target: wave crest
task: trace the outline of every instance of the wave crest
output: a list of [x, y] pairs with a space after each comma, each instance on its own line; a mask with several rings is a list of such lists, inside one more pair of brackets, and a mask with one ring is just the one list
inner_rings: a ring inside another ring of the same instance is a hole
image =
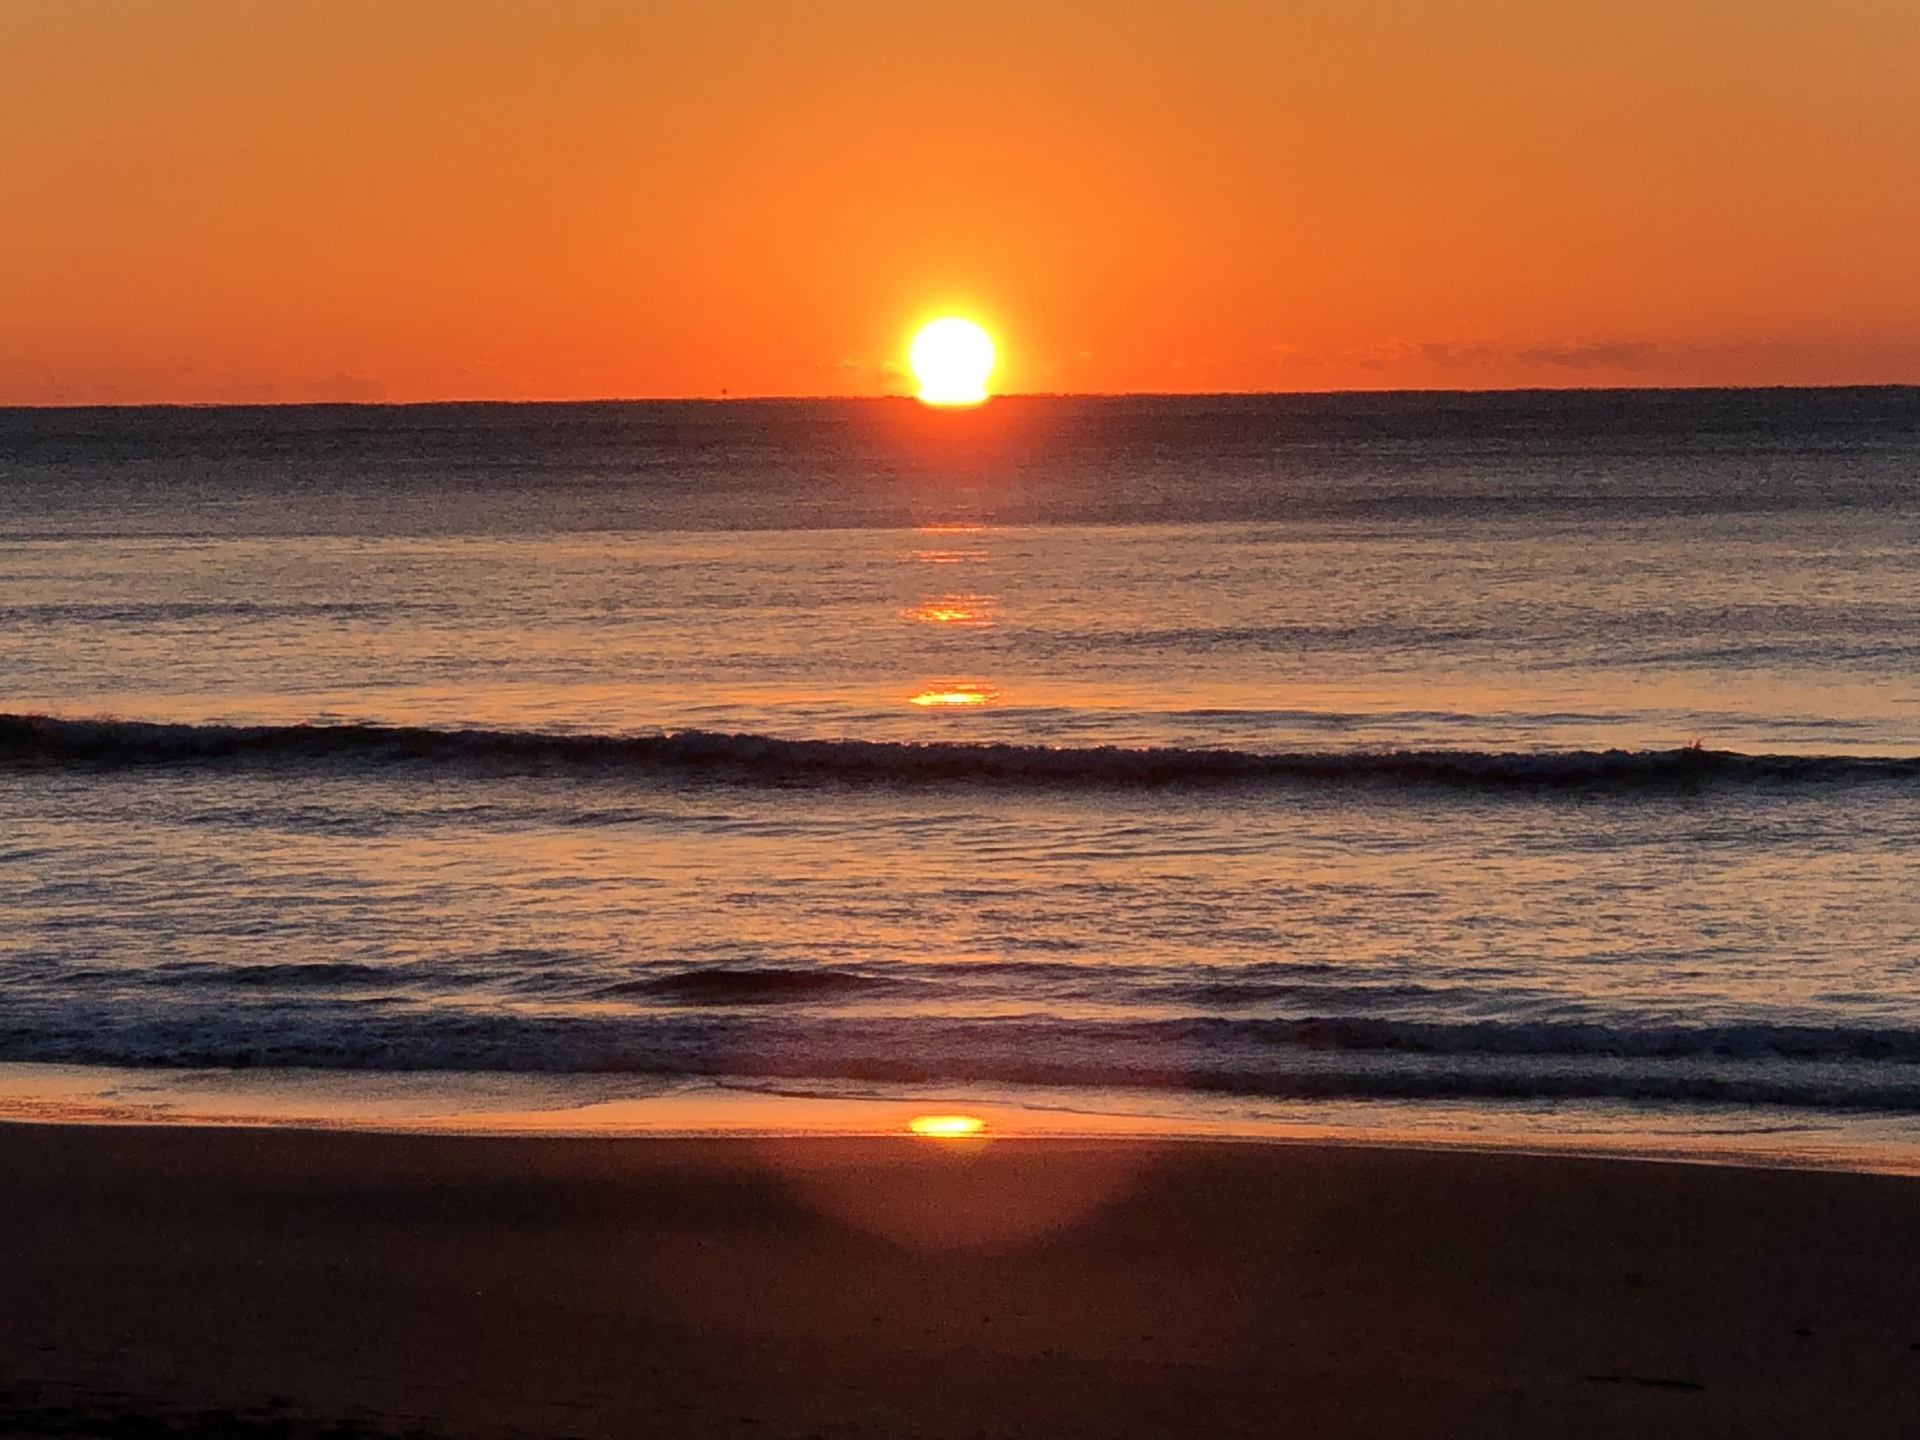
[[367, 764], [440, 764], [525, 770], [550, 768], [693, 774], [756, 784], [815, 781], [930, 782], [1103, 786], [1364, 784], [1471, 790], [1617, 790], [1695, 788], [1711, 784], [1908, 783], [1920, 779], [1920, 757], [1748, 754], [1689, 746], [1667, 750], [1526, 752], [1463, 750], [1364, 750], [1276, 753], [1226, 749], [810, 739], [693, 730], [636, 735], [576, 734], [497, 729], [447, 729], [372, 724], [244, 726], [73, 719], [0, 714], [0, 763], [25, 768]]

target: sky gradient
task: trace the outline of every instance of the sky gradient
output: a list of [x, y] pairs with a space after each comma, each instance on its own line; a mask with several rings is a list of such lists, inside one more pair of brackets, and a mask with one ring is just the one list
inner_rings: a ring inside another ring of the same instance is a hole
[[1002, 346], [996, 390], [1189, 391], [1572, 385], [1920, 382], [1920, 5], [1908, 0], [1522, 0], [908, 5], [886, 2], [509, 3], [0, 0], [0, 403], [873, 394], [905, 392], [904, 350], [916, 321], [953, 309], [988, 323]]

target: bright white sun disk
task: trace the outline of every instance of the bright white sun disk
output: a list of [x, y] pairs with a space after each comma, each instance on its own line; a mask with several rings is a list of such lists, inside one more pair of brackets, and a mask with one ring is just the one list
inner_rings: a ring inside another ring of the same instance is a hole
[[919, 384], [918, 399], [933, 405], [972, 405], [987, 399], [986, 382], [996, 363], [996, 351], [991, 337], [975, 322], [959, 317], [944, 317], [928, 323], [916, 334], [909, 351], [910, 366]]

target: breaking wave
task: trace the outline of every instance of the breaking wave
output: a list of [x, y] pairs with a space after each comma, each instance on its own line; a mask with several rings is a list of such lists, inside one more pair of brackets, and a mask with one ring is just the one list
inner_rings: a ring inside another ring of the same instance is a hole
[[886, 981], [856, 974], [829, 970], [780, 969], [733, 966], [691, 970], [668, 975], [621, 981], [603, 986], [598, 994], [606, 998], [654, 999], [685, 1005], [774, 1005], [788, 1002], [822, 1000], [889, 988]]
[[1725, 784], [1883, 784], [1920, 782], [1920, 756], [1766, 755], [1688, 747], [1635, 751], [1362, 750], [1277, 753], [1224, 749], [805, 739], [694, 730], [634, 735], [391, 726], [374, 724], [251, 726], [175, 724], [0, 714], [0, 764], [26, 768], [199, 766], [434, 765], [523, 770], [560, 769], [688, 775], [763, 784], [827, 781], [1111, 786], [1355, 784], [1470, 790], [1653, 790]]
[[247, 1017], [222, 1009], [120, 1022], [70, 1013], [0, 1025], [0, 1060], [127, 1066], [345, 1069], [631, 1075], [903, 1084], [958, 1083], [1183, 1090], [1260, 1097], [1709, 1102], [1920, 1114], [1920, 1032], [1760, 1025], [1635, 1031], [1553, 1026], [1443, 1025], [1335, 1018], [1290, 1021], [1183, 1020], [1102, 1022], [1034, 1016], [988, 1020], [897, 1016], [749, 1018], [724, 1012], [734, 997], [701, 997], [704, 1013], [558, 1017], [466, 1012], [432, 1019], [314, 1011]]

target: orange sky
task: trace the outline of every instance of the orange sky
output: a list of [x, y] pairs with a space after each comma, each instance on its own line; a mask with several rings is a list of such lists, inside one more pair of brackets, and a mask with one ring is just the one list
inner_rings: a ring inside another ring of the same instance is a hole
[[950, 306], [987, 320], [1003, 344], [1002, 390], [1176, 391], [1594, 384], [1920, 382], [1920, 4], [1912, 0], [1104, 0], [1070, 3], [377, 0], [0, 0], [0, 402], [883, 393], [908, 388], [897, 371], [913, 321]]

